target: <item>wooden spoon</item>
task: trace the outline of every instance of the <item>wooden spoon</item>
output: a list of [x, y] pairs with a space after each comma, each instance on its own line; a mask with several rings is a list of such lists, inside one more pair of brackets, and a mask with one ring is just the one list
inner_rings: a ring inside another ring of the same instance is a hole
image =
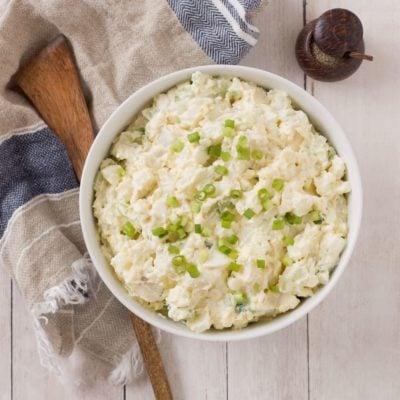
[[[80, 181], [84, 162], [94, 138], [93, 128], [81, 87], [73, 56], [66, 39], [63, 35], [59, 35], [38, 54], [32, 58], [18, 70], [15, 76], [15, 82], [19, 86], [48, 125], [57, 135], [64, 145], [71, 161], [77, 177]], [[146, 368], [157, 400], [172, 400], [172, 396], [163, 364], [150, 326], [131, 312], [130, 316], [143, 357]]]

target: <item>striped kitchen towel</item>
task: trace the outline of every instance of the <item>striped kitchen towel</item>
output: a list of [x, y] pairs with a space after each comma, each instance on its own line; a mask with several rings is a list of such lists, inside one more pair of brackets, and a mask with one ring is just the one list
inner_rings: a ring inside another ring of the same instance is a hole
[[0, 263], [10, 274], [21, 293], [33, 322], [42, 364], [61, 374], [69, 365], [62, 360], [81, 349], [113, 366], [111, 375], [114, 382], [122, 384], [141, 369], [140, 359], [127, 312], [111, 294], [98, 278], [90, 260], [86, 255], [80, 228], [78, 208], [78, 185], [63, 146], [21, 95], [11, 90], [12, 76], [24, 60], [58, 34], [63, 33], [71, 42], [84, 85], [95, 129], [102, 125], [111, 112], [131, 93], [148, 82], [164, 74], [190, 66], [214, 63], [237, 64], [257, 41], [259, 32], [249, 19], [259, 8], [262, 0], [146, 0], [133, 2], [129, 0], [88, 0], [84, 1], [62, 0], [2, 0], [0, 6]]

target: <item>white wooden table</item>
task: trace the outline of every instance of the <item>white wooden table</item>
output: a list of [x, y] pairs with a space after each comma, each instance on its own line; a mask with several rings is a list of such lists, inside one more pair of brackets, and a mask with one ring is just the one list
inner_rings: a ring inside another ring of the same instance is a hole
[[[329, 108], [345, 129], [354, 148], [363, 175], [365, 208], [360, 238], [350, 265], [338, 285], [326, 300], [306, 318], [275, 334], [251, 341], [228, 344], [204, 343], [163, 334], [160, 346], [175, 399], [246, 400], [272, 399], [321, 400], [394, 400], [400, 398], [400, 170], [400, 2], [395, 0], [271, 0], [258, 20], [263, 33], [258, 45], [243, 63], [275, 72], [303, 86]], [[111, 387], [107, 382], [105, 373], [99, 365], [99, 379], [81, 386], [63, 385], [39, 365], [31, 324], [17, 291], [5, 273], [0, 271], [0, 400], [85, 399], [112, 399], [141, 400], [154, 399], [147, 377], [124, 388]], [[293, 49], [296, 37], [305, 20], [313, 19], [326, 10], [335, 7], [347, 7], [357, 13], [364, 23], [367, 51], [375, 56], [374, 63], [364, 63], [359, 71], [350, 79], [337, 83], [322, 83], [306, 79], [296, 63]]]

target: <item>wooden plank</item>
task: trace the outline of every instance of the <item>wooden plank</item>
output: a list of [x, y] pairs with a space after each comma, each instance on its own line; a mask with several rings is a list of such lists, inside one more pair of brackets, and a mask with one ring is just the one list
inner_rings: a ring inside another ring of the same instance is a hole
[[[107, 377], [108, 371], [103, 363], [90, 364], [90, 371], [87, 367], [83, 358], [78, 355], [74, 355], [70, 361], [76, 371], [78, 371], [74, 376], [74, 380], [81, 379], [84, 381], [80, 386], [76, 386], [72, 379], [68, 380], [68, 383], [62, 383], [56, 377], [41, 366], [38, 357], [35, 338], [32, 327], [32, 321], [28, 315], [20, 295], [14, 285], [13, 320], [13, 341], [14, 345], [13, 358], [13, 374], [14, 380], [13, 395], [13, 400], [33, 400], [54, 399], [63, 400], [78, 399], [82, 400], [105, 399], [123, 399], [123, 388], [110, 385], [107, 381]], [[88, 376], [96, 375], [95, 379], [91, 380]], [[96, 371], [92, 370], [96, 367]]]
[[[162, 340], [160, 345], [160, 349], [173, 394], [175, 400], [198, 400], [205, 399], [220, 400], [227, 398], [226, 389], [226, 371], [225, 362], [226, 358], [225, 347], [225, 343], [212, 343], [193, 340], [179, 337], [166, 333], [162, 333]], [[138, 382], [134, 382], [127, 387], [126, 396], [126, 400], [153, 400], [154, 398], [148, 379], [145, 377]]]
[[11, 358], [11, 347], [12, 343], [11, 332], [11, 282], [8, 274], [2, 267], [0, 270], [0, 319], [1, 323], [0, 334], [0, 348], [2, 353], [0, 359], [0, 400], [11, 400], [12, 396], [11, 390], [12, 390], [11, 382], [12, 378]]
[[306, 400], [308, 391], [307, 382], [307, 334], [306, 317], [293, 325], [277, 333], [253, 340], [228, 344], [228, 386], [229, 400], [254, 399], [289, 399]]
[[260, 37], [255, 47], [244, 59], [241, 64], [266, 70], [270, 72], [275, 73], [295, 82], [303, 87], [303, 79], [304, 75], [298, 65], [295, 56], [294, 47], [297, 36], [303, 25], [303, 0], [291, 0], [289, 1], [269, 1], [267, 6], [262, 8], [259, 15], [256, 18], [255, 23], [260, 30]]
[[[307, 320], [304, 318], [295, 324], [277, 333], [251, 341], [232, 343], [228, 345], [228, 385], [229, 399], [233, 400], [252, 399], [307, 399], [308, 393], [307, 376], [308, 372], [307, 357]], [[244, 60], [243, 64], [260, 68], [276, 73], [302, 86], [304, 76], [301, 70], [297, 66], [294, 53], [294, 45], [297, 35], [303, 24], [303, 1], [273, 1], [265, 8], [260, 16], [257, 24], [261, 29], [261, 37], [255, 51]]]
[[308, 0], [307, 17], [313, 19], [329, 8], [336, 7], [348, 8], [355, 12], [363, 22], [367, 52], [375, 56], [373, 63], [364, 62], [359, 71], [347, 80], [336, 83], [311, 82], [315, 96], [331, 111], [344, 128], [354, 148], [361, 170], [364, 187], [364, 216], [359, 241], [349, 266], [338, 285], [322, 305], [310, 314], [309, 324], [310, 344], [310, 386], [311, 400], [384, 399], [392, 400], [400, 398], [400, 382], [398, 375], [400, 364], [400, 289], [399, 259], [400, 217], [398, 210], [400, 202], [399, 168], [400, 164], [400, 137], [397, 128], [400, 124], [400, 79], [398, 68], [400, 62], [398, 24], [400, 17], [400, 3], [395, 0], [385, 0], [373, 2], [366, 0], [348, 1]]

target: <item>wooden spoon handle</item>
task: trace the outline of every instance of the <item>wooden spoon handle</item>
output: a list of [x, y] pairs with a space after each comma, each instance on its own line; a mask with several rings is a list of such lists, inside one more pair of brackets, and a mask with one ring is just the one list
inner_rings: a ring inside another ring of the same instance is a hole
[[[31, 59], [18, 70], [15, 76], [15, 82], [19, 86], [48, 125], [57, 135], [65, 146], [78, 180], [80, 180], [85, 160], [94, 138], [93, 130], [90, 117], [82, 91], [78, 74], [74, 61], [72, 53], [64, 36], [60, 34], [38, 54]], [[150, 378], [157, 400], [170, 400], [172, 397], [162, 360], [149, 325], [130, 312], [130, 316], [143, 357], [145, 366]]]
[[172, 400], [172, 396], [165, 371], [159, 351], [158, 351], [156, 342], [152, 333], [150, 325], [134, 315], [135, 314], [130, 313], [131, 320], [137, 337], [143, 338], [139, 341], [139, 343], [147, 370], [150, 380], [152, 384], [156, 399], [168, 400]]

